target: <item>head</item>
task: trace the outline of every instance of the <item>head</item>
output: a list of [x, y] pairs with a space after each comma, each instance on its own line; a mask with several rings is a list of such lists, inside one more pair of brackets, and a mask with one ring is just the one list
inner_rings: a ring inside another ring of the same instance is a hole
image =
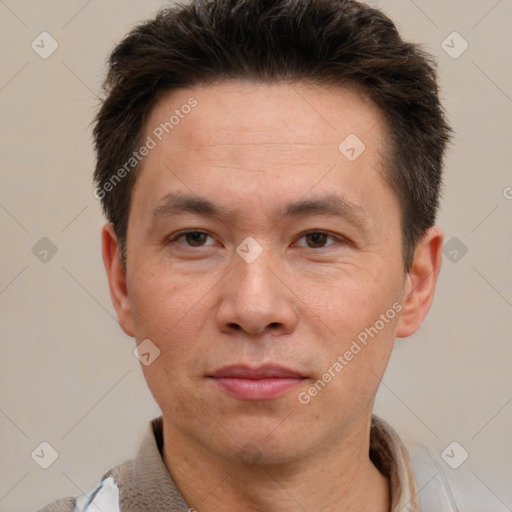
[[[450, 133], [439, 100], [433, 62], [418, 46], [402, 41], [391, 21], [383, 13], [352, 0], [197, 0], [183, 6], [169, 8], [132, 31], [112, 52], [105, 86], [107, 94], [96, 120], [94, 134], [97, 154], [96, 193], [110, 222], [103, 230], [104, 256], [113, 300], [122, 329], [139, 343], [148, 338], [160, 354], [143, 372], [164, 415], [178, 431], [215, 452], [234, 455], [246, 443], [256, 444], [265, 458], [283, 461], [301, 449], [312, 453], [337, 432], [370, 413], [377, 388], [388, 361], [395, 337], [406, 337], [417, 329], [429, 309], [439, 269], [442, 234], [435, 225], [444, 150]], [[253, 367], [274, 363], [294, 370], [302, 379], [293, 389], [273, 399], [243, 399], [218, 386], [217, 370], [232, 363]], [[315, 434], [304, 440], [303, 423], [317, 424]], [[276, 422], [292, 409], [297, 413], [275, 431]]]

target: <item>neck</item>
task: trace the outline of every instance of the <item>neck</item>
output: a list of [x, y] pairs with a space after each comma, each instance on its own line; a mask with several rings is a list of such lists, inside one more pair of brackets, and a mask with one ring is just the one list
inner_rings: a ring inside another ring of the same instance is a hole
[[164, 442], [163, 453], [165, 464], [187, 504], [200, 512], [219, 512], [233, 509], [234, 503], [238, 512], [284, 512], [300, 510], [321, 510], [327, 512], [371, 510], [375, 512], [389, 512], [391, 500], [388, 480], [375, 467], [369, 457], [369, 434], [371, 417], [351, 425], [339, 438], [330, 440], [327, 447], [319, 449], [312, 455], [281, 464], [260, 462], [251, 464], [219, 456], [185, 436], [164, 419]]

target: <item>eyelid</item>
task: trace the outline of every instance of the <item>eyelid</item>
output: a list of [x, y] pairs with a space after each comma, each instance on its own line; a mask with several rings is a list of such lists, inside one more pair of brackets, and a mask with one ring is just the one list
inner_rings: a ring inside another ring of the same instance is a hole
[[[301, 239], [310, 234], [314, 234], [318, 233], [328, 235], [326, 236], [331, 237], [337, 241], [337, 243], [349, 244], [352, 242], [342, 235], [336, 234], [327, 230], [317, 229], [312, 229], [303, 232], [296, 237], [297, 241]], [[336, 244], [331, 244], [324, 247], [316, 248], [311, 248], [306, 246], [306, 248], [315, 250], [324, 249]]]
[[[187, 228], [174, 233], [166, 238], [166, 243], [169, 244], [177, 241], [181, 237], [189, 233], [200, 233], [205, 235], [215, 240], [213, 236], [205, 230], [197, 228]], [[210, 245], [205, 245], [207, 246], [202, 246], [194, 247], [192, 248], [197, 249], [203, 247], [207, 247]], [[186, 247], [193, 247], [191, 246], [183, 245]]]
[[[336, 240], [336, 243], [349, 244], [352, 242], [342, 235], [333, 233], [327, 230], [317, 229], [310, 229], [299, 234], [295, 239], [294, 245], [296, 245], [298, 240], [300, 240], [308, 235], [317, 233], [324, 234]], [[178, 231], [167, 237], [166, 242], [168, 244], [173, 243], [188, 233], [201, 233], [214, 240], [216, 239], [208, 232], [199, 228], [187, 228], [182, 230]], [[303, 246], [299, 246], [317, 251], [320, 249], [326, 249], [336, 244], [330, 244], [326, 246], [317, 248]], [[209, 247], [213, 244], [194, 247], [184, 244], [182, 246], [197, 249], [204, 247]]]

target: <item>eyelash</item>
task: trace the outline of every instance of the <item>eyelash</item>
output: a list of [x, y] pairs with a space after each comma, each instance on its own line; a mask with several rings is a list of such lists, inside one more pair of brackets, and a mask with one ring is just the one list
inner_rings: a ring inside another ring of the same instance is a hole
[[[176, 242], [179, 238], [183, 237], [188, 234], [193, 233], [198, 233], [206, 235], [211, 237], [212, 236], [208, 233], [199, 229], [195, 229], [191, 228], [189, 229], [183, 230], [176, 233], [170, 237], [166, 242], [170, 244]], [[189, 246], [187, 247], [191, 247], [193, 246]]]
[[[318, 230], [311, 230], [300, 234], [297, 240], [299, 240], [309, 235], [316, 234], [320, 234], [325, 235], [329, 238], [336, 240], [336, 243], [348, 244], [349, 242], [347, 239], [341, 236], [332, 234], [326, 231]], [[168, 245], [177, 242], [181, 238], [188, 234], [193, 233], [199, 233], [208, 236], [212, 238], [210, 234], [206, 232], [199, 229], [190, 228], [185, 230], [180, 231], [171, 236], [167, 241]], [[317, 248], [300, 246], [302, 247], [312, 249], [324, 249], [329, 247], [335, 244], [330, 244], [330, 245]], [[201, 246], [193, 247], [195, 246], [185, 245], [189, 248], [194, 248], [207, 247], [209, 246]]]

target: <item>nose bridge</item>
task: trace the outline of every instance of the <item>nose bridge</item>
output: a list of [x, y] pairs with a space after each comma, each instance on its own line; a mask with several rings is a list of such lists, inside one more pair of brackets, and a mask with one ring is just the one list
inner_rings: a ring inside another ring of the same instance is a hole
[[279, 265], [275, 254], [269, 249], [258, 248], [253, 242], [248, 241], [248, 245], [241, 245], [244, 252], [237, 248], [238, 257], [230, 274], [231, 283], [226, 287], [218, 313], [219, 328], [224, 329], [240, 328], [251, 334], [263, 332], [266, 328], [278, 328], [282, 332], [292, 330], [296, 321], [296, 317], [293, 304], [290, 295], [280, 281], [274, 274]]
[[271, 250], [267, 248], [264, 250], [261, 246], [257, 247], [248, 242], [244, 249], [249, 249], [247, 259], [244, 255], [240, 256], [240, 245], [237, 251], [240, 257], [235, 266], [236, 285], [235, 287], [238, 297], [238, 301], [248, 301], [249, 305], [252, 303], [254, 308], [259, 302], [259, 308], [267, 307], [271, 307], [270, 303], [277, 300], [282, 292], [276, 289], [275, 277], [270, 269], [272, 265], [274, 258]]

